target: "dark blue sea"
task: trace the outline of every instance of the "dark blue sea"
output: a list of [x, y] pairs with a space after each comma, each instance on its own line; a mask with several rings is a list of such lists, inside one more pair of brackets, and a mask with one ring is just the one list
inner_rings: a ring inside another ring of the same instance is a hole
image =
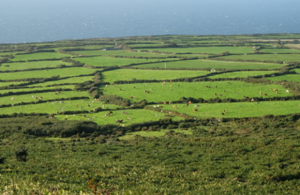
[[53, 41], [67, 39], [118, 37], [144, 35], [160, 35], [173, 34], [204, 35], [215, 34], [228, 35], [235, 34], [278, 33], [300, 33], [300, 0], [2, 0], [0, 6], [0, 43], [13, 43], [36, 42]]

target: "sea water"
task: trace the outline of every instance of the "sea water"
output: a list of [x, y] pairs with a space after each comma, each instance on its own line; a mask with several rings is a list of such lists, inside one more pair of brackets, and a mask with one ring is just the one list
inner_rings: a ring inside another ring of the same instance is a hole
[[11, 1], [2, 0], [0, 6], [0, 43], [13, 43], [36, 42], [53, 41], [67, 39], [118, 37], [144, 35], [157, 35], [176, 34], [201, 35], [218, 34], [222, 35], [243, 34], [284, 33], [300, 33], [300, 14], [299, 10], [300, 4], [300, 0], [205, 0], [91, 0], [9, 0]]

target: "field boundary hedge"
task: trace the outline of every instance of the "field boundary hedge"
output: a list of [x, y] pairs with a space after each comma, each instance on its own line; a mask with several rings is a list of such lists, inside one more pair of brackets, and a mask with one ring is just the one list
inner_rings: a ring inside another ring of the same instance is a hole
[[0, 97], [2, 97], [14, 95], [21, 95], [25, 94], [40, 93], [52, 92], [61, 91], [73, 91], [72, 89], [58, 88], [56, 89], [46, 89], [42, 90], [28, 91], [13, 92], [9, 92], [0, 94]]

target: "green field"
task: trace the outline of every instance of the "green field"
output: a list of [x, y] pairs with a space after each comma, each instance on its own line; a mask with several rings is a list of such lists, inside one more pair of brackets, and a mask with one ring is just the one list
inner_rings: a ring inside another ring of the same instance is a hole
[[[68, 116], [68, 120], [88, 120], [89, 117], [94, 123], [95, 121], [98, 125], [111, 124], [117, 124], [115, 120], [119, 120], [123, 119], [123, 123], [125, 126], [134, 123], [141, 123], [151, 121], [157, 121], [160, 119], [164, 118], [165, 114], [166, 113], [157, 113], [157, 112], [144, 109], [133, 109], [135, 110], [121, 110], [113, 111], [113, 115], [112, 113], [108, 118], [104, 115], [110, 112], [109, 111], [96, 113], [92, 114], [87, 114], [86, 113], [87, 117], [83, 117], [84, 114], [79, 114], [74, 116], [72, 115]], [[55, 117], [58, 119], [63, 120], [67, 117], [63, 115], [59, 115]], [[173, 117], [172, 120], [176, 121], [180, 120], [184, 120], [183, 118], [179, 117]], [[108, 106], [113, 107], [110, 105], [106, 105]], [[123, 111], [126, 113], [124, 114], [123, 115]]]
[[29, 60], [44, 59], [61, 58], [69, 56], [72, 56], [68, 54], [64, 54], [53, 52], [41, 52], [39, 53], [26, 54], [20, 55], [15, 55], [15, 57], [10, 61], [25, 61]]
[[[243, 99], [243, 96], [254, 97], [260, 97], [259, 91], [260, 92], [269, 94], [267, 97], [276, 97], [291, 96], [292, 93], [287, 94], [283, 88], [279, 85], [271, 84], [273, 85], [264, 85], [247, 83], [236, 81], [232, 81], [228, 82], [224, 81], [217, 81], [213, 82], [203, 82], [189, 83], [179, 82], [167, 83], [165, 86], [160, 83], [136, 84], [117, 85], [114, 88], [111, 84], [109, 87], [100, 86], [105, 90], [101, 91], [105, 94], [114, 94], [122, 97], [129, 100], [129, 97], [134, 96], [135, 98], [130, 100], [133, 102], [138, 102], [145, 98], [149, 102], [155, 102], [174, 101], [178, 100], [182, 97], [204, 98], [205, 100], [218, 97], [221, 99], [226, 98]], [[274, 89], [278, 89], [278, 94], [272, 91]], [[151, 92], [149, 94], [144, 92], [146, 90]], [[206, 88], [206, 86], [211, 86], [211, 88]], [[216, 92], [217, 96], [214, 96]], [[223, 95], [220, 97], [219, 94]], [[173, 89], [172, 91], [169, 89]]]
[[[40, 97], [44, 98], [41, 100], [47, 100], [64, 98], [79, 97], [89, 97], [89, 95], [86, 91], [80, 92], [82, 91], [62, 91], [60, 94], [56, 95], [55, 96], [55, 92], [38, 93], [34, 93], [22, 95], [16, 95], [1, 97], [1, 104], [14, 104], [22, 102], [30, 102], [35, 101], [33, 102], [38, 102], [38, 99], [35, 99], [35, 97], [39, 98]], [[15, 99], [13, 100], [12, 101], [12, 96]], [[0, 92], [1, 94], [1, 89]]]
[[124, 81], [131, 81], [132, 79], [141, 80], [149, 80], [154, 79], [158, 80], [182, 78], [191, 77], [195, 77], [203, 75], [210, 73], [209, 71], [189, 71], [169, 70], [164, 71], [156, 70], [148, 70], [128, 69], [118, 69], [118, 70], [103, 72], [102, 74], [105, 82]]
[[[33, 62], [15, 63], [5, 63], [1, 64], [0, 69], [0, 71], [11, 70], [17, 70], [32, 69], [43, 68], [52, 67], [56, 67], [59, 65], [71, 65], [71, 63], [65, 62], [59, 60], [57, 61], [43, 61]], [[7, 66], [9, 67], [6, 67]]]
[[271, 77], [265, 78], [270, 80], [273, 81], [280, 81], [284, 80], [291, 81], [295, 81], [300, 82], [300, 75], [296, 74], [293, 74], [289, 75], [285, 75], [281, 76]]
[[93, 69], [84, 68], [78, 67], [74, 67], [70, 68], [57, 69], [45, 70], [37, 70], [33, 72], [29, 71], [22, 72], [8, 73], [1, 73], [1, 79], [4, 80], [15, 80], [19, 79], [38, 78], [49, 78], [54, 76], [67, 77], [80, 75], [89, 74], [90, 74], [96, 71]]
[[117, 66], [115, 65], [121, 66], [128, 65], [133, 63], [137, 64], [139, 63], [152, 62], [156, 62], [159, 60], [155, 59], [150, 59], [148, 60], [144, 59], [140, 59], [122, 58], [104, 57], [90, 57], [88, 58], [76, 58], [76, 61], [78, 61], [86, 64], [92, 66], [100, 67], [109, 66]]
[[221, 57], [222, 58], [229, 59], [233, 59], [250, 60], [267, 61], [269, 60], [274, 61], [292, 62], [296, 61], [299, 62], [300, 62], [300, 55], [294, 54], [258, 54], [253, 54], [251, 55], [233, 55]]
[[[173, 110], [181, 113], [185, 113], [198, 118], [207, 118], [214, 117], [221, 118], [225, 117], [230, 118], [236, 117], [234, 118], [253, 117], [258, 117], [269, 114], [278, 115], [282, 115], [298, 113], [300, 112], [300, 101], [298, 100], [296, 101], [269, 101], [271, 102], [265, 101], [260, 102], [232, 103], [225, 103], [197, 104], [200, 106], [195, 108], [199, 111], [193, 111], [195, 104], [191, 104], [188, 106], [185, 104], [161, 105], [163, 110], [167, 109], [168, 110]], [[173, 109], [173, 105], [177, 105], [177, 109]], [[223, 110], [225, 110], [225, 115], [222, 115]]]
[[[65, 86], [51, 87], [44, 87], [30, 88], [26, 88], [12, 89], [0, 90], [0, 94], [2, 94], [10, 92], [21, 92], [25, 91], [23, 92], [31, 91], [39, 91], [52, 89], [55, 90], [62, 88], [63, 89], [71, 89], [73, 90], [75, 86], [76, 85], [63, 85]], [[38, 93], [40, 92], [36, 92]]]
[[250, 76], [258, 76], [262, 75], [275, 73], [275, 71], [236, 71], [238, 72], [225, 73], [212, 76], [207, 77], [212, 79], [217, 78], [235, 78], [240, 77], [242, 78]]
[[209, 60], [182, 60], [184, 61], [179, 61], [164, 63], [160, 63], [141, 65], [137, 65], [133, 67], [140, 68], [164, 68], [171, 69], [175, 68], [202, 69], [206, 68], [217, 69], [263, 69], [261, 68], [270, 69], [279, 68], [283, 66], [279, 64], [258, 63], [242, 62], [217, 61]]
[[154, 48], [156, 49], [150, 48], [146, 50], [153, 51], [167, 52], [178, 53], [202, 53], [215, 54], [219, 54], [224, 52], [235, 53], [251, 53], [253, 52], [253, 48], [249, 47], [193, 47], [189, 48]]
[[121, 50], [109, 50], [105, 51], [99, 50], [92, 50], [90, 51], [71, 51], [74, 53], [84, 55], [99, 55], [106, 56], [110, 55], [115, 56], [127, 56], [144, 57], [154, 57], [165, 58], [169, 56], [170, 55], [155, 54], [143, 52], [128, 52]]
[[4, 86], [15, 85], [21, 84], [23, 82], [0, 82], [0, 87]]
[[258, 51], [262, 52], [275, 53], [300, 53], [300, 50], [292, 49], [262, 49]]
[[[85, 101], [79, 100], [68, 100], [61, 104], [60, 101], [51, 101], [48, 103], [34, 104], [19, 106], [13, 106], [9, 107], [1, 108], [1, 114], [6, 114], [21, 113], [19, 112], [26, 113], [42, 113], [55, 114], [56, 112], [71, 111], [87, 111], [94, 110], [94, 108], [102, 107], [102, 102], [95, 101], [94, 105], [92, 102], [94, 100], [83, 100]], [[115, 109], [121, 107], [111, 104], [105, 106], [106, 109]], [[17, 96], [13, 96], [16, 97], [17, 99]], [[56, 97], [59, 98], [59, 96]], [[75, 106], [78, 105], [78, 107]], [[87, 106], [90, 105], [90, 107]], [[82, 109], [79, 108], [81, 107]]]
[[39, 86], [46, 87], [48, 85], [62, 84], [73, 83], [81, 83], [86, 81], [93, 80], [94, 76], [84, 76], [82, 77], [76, 77], [64, 79], [59, 80], [55, 81], [51, 81], [40, 83], [28, 85], [29, 87], [32, 86]]

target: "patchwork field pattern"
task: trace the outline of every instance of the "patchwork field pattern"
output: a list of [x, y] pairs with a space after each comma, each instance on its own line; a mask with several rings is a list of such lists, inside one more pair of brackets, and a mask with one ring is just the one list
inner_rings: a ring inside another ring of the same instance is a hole
[[298, 168], [300, 164], [299, 158], [300, 100], [300, 51], [298, 34], [275, 34], [259, 35], [214, 35], [206, 36], [188, 35], [180, 36], [174, 35], [76, 40], [67, 40], [48, 43], [0, 44], [0, 194], [186, 194], [202, 194], [207, 191], [213, 194], [298, 194], [300, 185]]

